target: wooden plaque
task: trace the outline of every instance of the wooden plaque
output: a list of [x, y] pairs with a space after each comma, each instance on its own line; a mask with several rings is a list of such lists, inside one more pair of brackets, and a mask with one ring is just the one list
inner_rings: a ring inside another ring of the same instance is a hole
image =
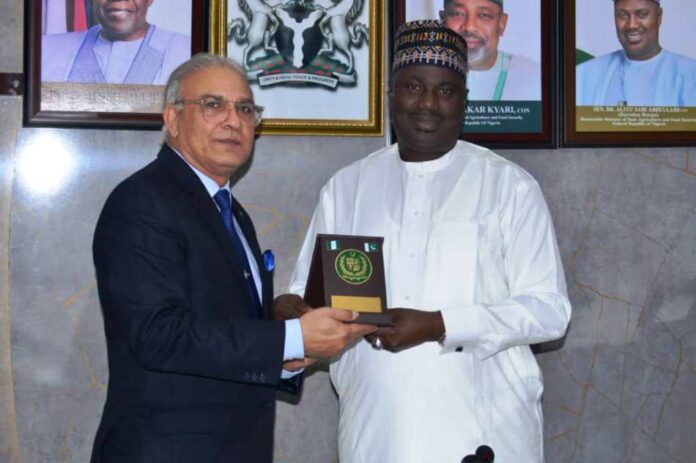
[[304, 297], [308, 304], [314, 307], [327, 306], [346, 309], [358, 312], [359, 316], [354, 322], [381, 325], [392, 325], [392, 320], [387, 310], [384, 264], [382, 250], [383, 238], [360, 236], [318, 234], [316, 240]]

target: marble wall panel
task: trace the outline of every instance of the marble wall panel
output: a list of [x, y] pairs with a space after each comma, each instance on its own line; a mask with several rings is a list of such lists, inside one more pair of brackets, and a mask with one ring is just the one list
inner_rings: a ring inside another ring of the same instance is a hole
[[634, 462], [651, 461], [690, 462], [694, 444], [689, 430], [693, 425], [696, 397], [693, 386], [696, 313], [696, 176], [691, 165], [693, 150], [684, 148], [664, 149], [643, 149], [613, 150], [560, 150], [552, 157], [526, 152], [510, 152], [505, 154], [528, 169], [542, 184], [556, 223], [556, 230], [564, 256], [570, 293], [574, 311], [570, 329], [562, 349], [539, 356], [546, 379], [546, 448], [550, 461], [568, 462], [609, 461]]
[[11, 286], [13, 357], [18, 425], [21, 437], [23, 462], [88, 461], [91, 443], [99, 418], [107, 383], [106, 352], [91, 255], [92, 235], [98, 214], [108, 193], [118, 181], [153, 158], [160, 134], [84, 130], [22, 129], [18, 137], [15, 184], [11, 222], [13, 236], [10, 247], [12, 267]]
[[9, 73], [21, 73], [23, 64], [22, 49], [23, 39], [22, 35], [23, 27], [23, 21], [24, 3], [19, 0], [3, 0], [0, 4], [0, 29], [2, 32], [2, 39], [0, 42], [0, 72]]

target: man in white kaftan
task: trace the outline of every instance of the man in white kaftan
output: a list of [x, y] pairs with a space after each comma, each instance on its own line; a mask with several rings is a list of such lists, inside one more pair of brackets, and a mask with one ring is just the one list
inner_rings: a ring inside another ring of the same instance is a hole
[[659, 0], [616, 0], [614, 4], [616, 32], [623, 49], [592, 59], [581, 64], [576, 69], [576, 105], [583, 106], [611, 105], [646, 106], [670, 106], [681, 107], [696, 106], [696, 60], [682, 56], [664, 49], [659, 45], [659, 30], [663, 13]]
[[317, 233], [383, 236], [388, 301], [391, 307], [411, 307], [442, 312], [446, 330], [444, 346], [428, 342], [396, 354], [374, 349], [366, 342], [359, 343], [331, 365], [331, 378], [340, 398], [339, 451], [341, 463], [358, 462], [431, 463], [456, 462], [485, 442], [495, 450], [497, 461], [534, 463], [542, 461], [541, 374], [528, 345], [563, 336], [570, 313], [562, 267], [549, 214], [538, 184], [520, 168], [484, 148], [460, 141], [449, 153], [431, 162], [410, 163], [400, 160], [397, 145], [379, 151], [338, 172], [323, 189], [290, 285], [290, 292], [303, 293]]
[[131, 0], [127, 1], [95, 0], [94, 7], [100, 22], [86, 31], [47, 35], [43, 37], [41, 73], [43, 82], [62, 82], [134, 84], [145, 84], [164, 85], [172, 71], [191, 56], [191, 42], [189, 37], [146, 23], [147, 9], [153, 0]]
[[[464, 108], [464, 75], [452, 66], [410, 59], [421, 45], [400, 38], [430, 30], [425, 22], [407, 23], [397, 37], [390, 102], [399, 144], [381, 150], [337, 172], [323, 188], [291, 281], [290, 292], [303, 293], [317, 233], [382, 236], [388, 303], [396, 320], [396, 328], [380, 328], [377, 336], [343, 353], [330, 367], [331, 379], [340, 398], [339, 459], [342, 463], [457, 463], [483, 443], [493, 447], [498, 462], [543, 462], [542, 377], [529, 345], [564, 336], [571, 312], [551, 218], [537, 182], [522, 169], [485, 148], [456, 140]], [[440, 319], [441, 327], [428, 320]], [[465, 44], [459, 52], [466, 57]]]

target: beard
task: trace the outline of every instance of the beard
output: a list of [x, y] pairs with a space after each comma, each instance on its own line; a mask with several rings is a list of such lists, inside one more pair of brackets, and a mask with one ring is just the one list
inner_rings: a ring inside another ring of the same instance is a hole
[[485, 50], [483, 47], [479, 47], [475, 49], [467, 49], [467, 62], [470, 64], [475, 64], [483, 60], [485, 54]]
[[465, 39], [469, 37], [476, 40], [479, 44], [474, 48], [467, 48], [467, 62], [470, 64], [475, 64], [483, 60], [485, 57], [487, 41], [484, 37], [470, 32], [465, 31], [460, 35]]

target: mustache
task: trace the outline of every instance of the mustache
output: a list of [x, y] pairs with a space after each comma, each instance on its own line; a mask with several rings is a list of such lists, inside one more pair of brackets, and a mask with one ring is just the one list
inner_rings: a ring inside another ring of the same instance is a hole
[[466, 30], [462, 32], [461, 31], [460, 36], [465, 39], [468, 38], [472, 38], [485, 43], [486, 39], [482, 36]]
[[438, 111], [419, 110], [415, 111], [408, 112], [410, 116], [417, 119], [437, 119], [439, 120], [443, 118], [443, 115]]
[[134, 9], [126, 8], [108, 7], [103, 10], [107, 13], [120, 12], [134, 13], [135, 11]]

